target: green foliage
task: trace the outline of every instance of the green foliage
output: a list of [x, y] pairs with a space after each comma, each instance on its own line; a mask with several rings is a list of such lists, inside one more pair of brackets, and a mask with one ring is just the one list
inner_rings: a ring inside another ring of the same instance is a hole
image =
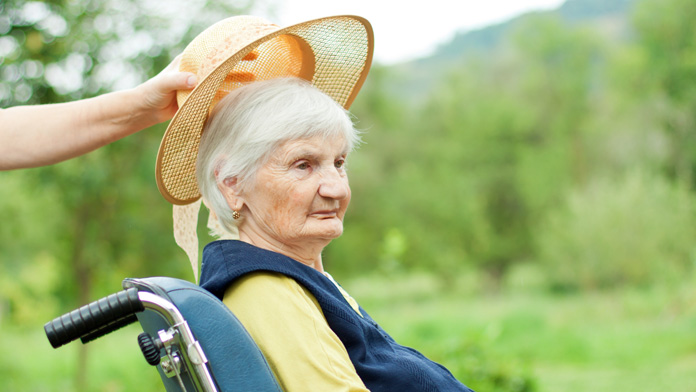
[[[100, 287], [116, 287], [124, 276], [161, 275], [191, 278], [184, 254], [176, 248], [171, 235], [171, 207], [158, 195], [153, 178], [154, 159], [164, 126], [160, 125], [115, 143], [82, 157], [49, 167], [1, 175], [2, 215], [9, 223], [0, 228], [0, 274], [8, 283], [2, 291], [10, 304], [5, 311], [14, 322], [26, 321], [29, 307], [45, 319], [54, 316], [56, 305], [71, 307], [112, 291]], [[87, 97], [115, 89], [128, 88], [152, 76], [166, 65], [195, 34], [214, 22], [241, 10], [236, 6], [203, 1], [170, 3], [164, 8], [159, 2], [95, 0], [84, 2], [63, 1], [27, 2], [11, 0], [0, 4], [1, 53], [0, 106], [28, 103], [50, 103]], [[52, 298], [39, 307], [35, 305], [43, 296]]]
[[590, 19], [600, 17], [604, 17], [608, 14], [617, 13], [625, 13], [632, 5], [636, 3], [636, 0], [614, 0], [610, 1], [598, 0], [566, 0], [559, 9], [560, 13], [570, 20], [577, 20]]
[[667, 0], [665, 1], [643, 1], [634, 13], [634, 23], [638, 37], [638, 43], [648, 60], [642, 74], [642, 85], [647, 85], [662, 103], [657, 109], [661, 122], [661, 127], [669, 138], [670, 158], [667, 168], [668, 174], [692, 188], [696, 182], [696, 113], [696, 43], [693, 38], [696, 34], [696, 27], [693, 22], [696, 17], [696, 2], [689, 0]]
[[[362, 269], [397, 271], [426, 268], [439, 274], [445, 282], [454, 283], [453, 276], [473, 266], [489, 273], [491, 288], [498, 289], [506, 273], [517, 263], [549, 259], [548, 248], [567, 246], [558, 224], [549, 230], [546, 219], [574, 202], [568, 196], [642, 168], [653, 174], [644, 188], [672, 187], [685, 195], [693, 193], [690, 170], [696, 163], [690, 139], [694, 138], [691, 101], [683, 97], [696, 83], [688, 77], [690, 45], [686, 39], [671, 40], [671, 35], [691, 36], [690, 5], [680, 14], [678, 0], [668, 3], [674, 8], [660, 15], [659, 23], [648, 17], [660, 3], [647, 1], [639, 3], [635, 24], [638, 40], [625, 42], [623, 34], [603, 34], [619, 24], [616, 13], [629, 3], [607, 10], [612, 17], [597, 25], [587, 21], [569, 26], [562, 14], [529, 15], [510, 26], [500, 44], [479, 57], [475, 52], [438, 75], [432, 94], [414, 99], [403, 94], [405, 87], [388, 88], [420, 77], [386, 73], [378, 67], [367, 83], [355, 110], [362, 125], [367, 121], [366, 145], [351, 160], [351, 179], [355, 197], [346, 222], [346, 234], [326, 252], [333, 265]], [[663, 234], [641, 268], [656, 269], [657, 259], [685, 258], [684, 237], [692, 232], [688, 223], [680, 233]], [[407, 250], [388, 257], [378, 254], [393, 240], [396, 232]], [[614, 271], [622, 268], [624, 257], [616, 250], [601, 261]], [[666, 203], [648, 213], [668, 222], [675, 217]], [[684, 84], [677, 95], [662, 87], [672, 78], [671, 68]], [[608, 284], [584, 284], [569, 272], [567, 285], [579, 287], [604, 287]], [[578, 226], [576, 236], [592, 237], [598, 230]], [[628, 278], [631, 283], [646, 283], [656, 275]], [[602, 15], [601, 4], [575, 2], [572, 7], [593, 6]], [[648, 246], [653, 241], [638, 237], [634, 241]], [[679, 271], [687, 271], [694, 267], [682, 261]], [[565, 257], [570, 264], [579, 251]], [[673, 24], [665, 21], [670, 18], [681, 18]], [[672, 186], [673, 179], [684, 186]], [[669, 242], [670, 234], [679, 245]]]
[[[353, 231], [360, 230], [362, 248], [381, 249], [385, 245], [380, 241], [398, 230], [409, 250], [388, 262], [408, 269], [422, 266], [432, 269], [451, 284], [453, 272], [474, 265], [488, 272], [494, 290], [510, 266], [531, 257], [532, 232], [537, 219], [551, 205], [562, 199], [565, 190], [589, 177], [586, 125], [589, 121], [596, 73], [603, 50], [596, 37], [582, 28], [565, 28], [557, 17], [534, 17], [519, 25], [505, 52], [493, 56], [477, 58], [458, 64], [440, 76], [435, 92], [412, 105], [384, 88], [389, 82], [382, 69], [377, 70], [361, 95], [370, 110], [359, 106], [356, 112], [363, 123], [367, 117], [377, 131], [365, 134], [366, 146], [351, 159], [351, 175], [355, 194], [370, 194], [366, 200], [355, 199], [347, 220], [345, 241], [355, 243]], [[332, 250], [330, 257], [340, 259], [345, 247], [336, 245], [342, 252]]]
[[[400, 343], [413, 347], [450, 369], [456, 377], [477, 391], [520, 390], [524, 387], [539, 392], [564, 391], [570, 389], [604, 392], [639, 390], [643, 385], [654, 385], [661, 390], [690, 389], [696, 387], [692, 369], [696, 361], [696, 338], [692, 335], [696, 316], [696, 295], [693, 290], [696, 274], [684, 276], [684, 282], [637, 289], [627, 287], [574, 295], [557, 295], [544, 290], [532, 291], [527, 288], [507, 289], [496, 295], [485, 295], [470, 291], [470, 281], [477, 279], [475, 271], [458, 277], [458, 284], [451, 289], [441, 285], [438, 277], [425, 274], [370, 275], [347, 281], [344, 285], [374, 319]], [[655, 372], [657, 366], [664, 371]]]
[[509, 392], [516, 391], [536, 391], [537, 387], [533, 376], [522, 362], [511, 357], [502, 357], [490, 349], [494, 341], [499, 338], [502, 331], [472, 322], [464, 311], [474, 296], [467, 292], [465, 284], [451, 290], [440, 284], [438, 277], [428, 274], [400, 274], [390, 274], [390, 279], [375, 275], [367, 276], [347, 282], [348, 289], [369, 313], [400, 343], [417, 349], [429, 358], [447, 367], [457, 379], [477, 391]]
[[[471, 293], [463, 283], [454, 290], [443, 289], [436, 277], [429, 275], [391, 275], [387, 277], [380, 274], [344, 281], [344, 286], [398, 342], [413, 347], [452, 370], [456, 377], [478, 391], [504, 391], [525, 390], [515, 386], [526, 385], [529, 390], [542, 392], [563, 391], [570, 389], [609, 392], [638, 390], [648, 384], [665, 391], [696, 389], [693, 371], [696, 360], [696, 338], [692, 332], [696, 323], [696, 294], [693, 289], [696, 276], [692, 275], [682, 284], [639, 289], [624, 289], [578, 295], [555, 296], [547, 292], [511, 291], [502, 295], [490, 296]], [[0, 347], [0, 390], [11, 392], [57, 391], [78, 390], [73, 381], [78, 345], [69, 345], [59, 350], [51, 349], [40, 329], [3, 327], [3, 343]], [[137, 328], [133, 326], [113, 333], [90, 344], [93, 349], [88, 357], [89, 382], [81, 391], [108, 391], [163, 390], [154, 369], [146, 364], [136, 345]]]
[[472, 387], [479, 391], [514, 392], [531, 392], [537, 390], [533, 377], [527, 374], [513, 362], [508, 362], [492, 359], [492, 355], [480, 346], [473, 344], [464, 345], [460, 343], [459, 345], [452, 345], [445, 355], [444, 362], [455, 364], [449, 369], [461, 380], [465, 380]]
[[696, 15], [696, 2], [689, 0], [666, 0], [661, 2], [651, 1], [644, 1], [634, 12], [634, 24], [638, 34], [638, 40], [651, 59], [651, 69], [648, 77], [668, 95], [676, 101], [692, 100], [696, 95], [696, 44], [693, 38], [696, 33], [696, 26], [692, 23]]
[[2, 262], [0, 262], [0, 321], [11, 315], [16, 323], [35, 324], [42, 324], [44, 315], [56, 313], [59, 308], [55, 295], [60, 282], [59, 261], [54, 254], [60, 249], [60, 244], [45, 240], [53, 237], [58, 232], [65, 217], [60, 209], [55, 209], [53, 204], [57, 196], [56, 189], [49, 184], [38, 188], [29, 185], [27, 172], [4, 173], [0, 190], [0, 214], [7, 223], [0, 225], [0, 239], [2, 239]]
[[0, 4], [0, 61], [3, 77], [0, 81], [0, 107], [21, 104], [49, 103], [88, 97], [109, 91], [132, 87], [157, 73], [173, 59], [194, 36], [212, 23], [249, 8], [250, 4], [238, 2], [234, 5], [206, 0], [187, 1], [173, 0], [163, 6], [161, 2], [152, 0], [101, 0], [79, 1], [61, 0], [41, 1], [7, 0]]
[[[374, 66], [352, 110], [366, 143], [348, 159], [353, 197], [345, 222], [345, 234], [324, 251], [325, 265], [342, 281], [375, 272], [385, 275], [352, 294], [401, 342], [425, 351], [479, 390], [633, 390], [649, 383], [659, 389], [692, 388], [693, 350], [693, 289], [665, 294], [655, 287], [693, 287], [694, 271], [696, 132], [695, 1], [689, 0], [596, 1], [569, 0], [559, 12], [532, 14], [478, 35], [487, 43], [457, 46], [468, 52], [398, 67]], [[187, 260], [171, 238], [171, 207], [159, 197], [152, 174], [155, 154], [164, 127], [159, 125], [78, 159], [46, 168], [0, 174], [0, 324], [13, 328], [38, 325], [62, 312], [112, 291], [124, 276], [165, 275], [191, 279]], [[197, 33], [211, 23], [235, 12], [236, 7], [213, 1], [68, 0], [34, 1], [8, 0], [0, 4], [0, 106], [66, 101], [129, 87], [159, 71]], [[19, 390], [71, 389], [69, 378], [76, 368], [39, 350], [19, 361], [0, 363], [0, 389]], [[122, 384], [113, 374], [135, 374], [129, 366], [116, 371], [105, 366], [103, 383], [88, 381], [89, 389], [132, 390], [140, 386], [126, 376]], [[36, 358], [55, 358], [43, 366], [49, 380], [28, 381]], [[559, 289], [582, 290], [585, 296], [544, 296], [549, 285]], [[17, 346], [9, 346], [2, 357], [12, 358]], [[407, 278], [419, 271], [427, 271], [426, 278]], [[41, 338], [24, 335], [21, 341], [33, 343]], [[669, 371], [655, 376], [656, 363]], [[630, 6], [633, 19], [619, 12]], [[209, 239], [200, 229], [202, 246]]]
[[[58, 350], [53, 349], [48, 342], [41, 328], [31, 329], [3, 328], [3, 333], [6, 337], [0, 350], [0, 389], [6, 392], [95, 391], [165, 391], [156, 369], [147, 364], [137, 344], [137, 334], [143, 331], [135, 326], [130, 326], [83, 346], [79, 342], [62, 347]], [[77, 369], [79, 351], [85, 347], [91, 347], [90, 353], [87, 357], [86, 369]], [[81, 371], [88, 373], [87, 382], [81, 386], [75, 382], [76, 374]]]
[[539, 258], [548, 273], [549, 283], [554, 287], [576, 289], [590, 289], [614, 287], [624, 285], [644, 285], [656, 282], [677, 282], [690, 271], [696, 261], [696, 247], [693, 242], [696, 232], [696, 199], [688, 189], [670, 183], [661, 177], [637, 171], [622, 178], [598, 180], [585, 188], [576, 190], [569, 195], [567, 204], [550, 213], [546, 223], [540, 226], [537, 237]]

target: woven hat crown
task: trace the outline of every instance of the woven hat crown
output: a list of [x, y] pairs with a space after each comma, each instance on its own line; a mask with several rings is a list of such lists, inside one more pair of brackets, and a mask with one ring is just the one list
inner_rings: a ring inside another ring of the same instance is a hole
[[[277, 31], [280, 27], [261, 18], [250, 16], [239, 16], [223, 20], [213, 25], [197, 36], [187, 47], [182, 54], [179, 70], [195, 73], [200, 81], [218, 68], [225, 61], [256, 40]], [[292, 75], [300, 77], [311, 75], [308, 69], [302, 72], [303, 60], [301, 56], [300, 41], [286, 35], [281, 35], [265, 43], [263, 48], [249, 52], [241, 61], [236, 68], [227, 75], [218, 88], [210, 107], [214, 107], [221, 98], [244, 83], [254, 81], [257, 77], [252, 71], [258, 71], [274, 72], [280, 75]], [[181, 90], [176, 93], [179, 106], [181, 106], [192, 90]], [[255, 62], [267, 62], [272, 60], [273, 67], [261, 66]], [[258, 75], [264, 79], [273, 75]], [[263, 53], [266, 58], [259, 58], [259, 53]], [[306, 69], [312, 65], [304, 64]], [[308, 62], [314, 59], [303, 59]]]
[[201, 133], [208, 116], [217, 102], [231, 91], [249, 82], [291, 76], [306, 79], [341, 105], [348, 108], [362, 85], [371, 64], [373, 45], [373, 36], [371, 27], [365, 19], [354, 16], [341, 16], [324, 18], [306, 22], [285, 28], [281, 28], [261, 18], [250, 16], [236, 16], [221, 21], [211, 26], [195, 38], [187, 47], [182, 55], [180, 70], [195, 73], [198, 77], [199, 83], [194, 90], [180, 90], [177, 95], [179, 109], [169, 125], [162, 141], [158, 155], [156, 176], [159, 190], [170, 203], [182, 205], [192, 203], [201, 197], [194, 173]]

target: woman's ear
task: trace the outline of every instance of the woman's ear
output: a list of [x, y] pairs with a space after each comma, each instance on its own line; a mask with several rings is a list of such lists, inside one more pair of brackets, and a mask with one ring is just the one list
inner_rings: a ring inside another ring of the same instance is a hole
[[218, 188], [226, 200], [228, 205], [232, 210], [237, 211], [241, 210], [244, 204], [244, 201], [240, 193], [240, 188], [236, 177], [229, 177], [217, 181]]

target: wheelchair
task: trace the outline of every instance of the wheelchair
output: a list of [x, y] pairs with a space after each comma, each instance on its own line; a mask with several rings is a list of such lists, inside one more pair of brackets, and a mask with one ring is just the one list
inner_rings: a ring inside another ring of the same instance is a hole
[[232, 312], [217, 298], [205, 290], [187, 281], [168, 277], [151, 277], [139, 279], [128, 278], [123, 281], [124, 290], [100, 299], [46, 323], [44, 328], [50, 344], [56, 348], [78, 339], [84, 344], [132, 323], [139, 322], [144, 332], [138, 336], [138, 343], [148, 363], [156, 367], [167, 392], [190, 391], [210, 392], [243, 391], [282, 392], [267, 362], [249, 334]]

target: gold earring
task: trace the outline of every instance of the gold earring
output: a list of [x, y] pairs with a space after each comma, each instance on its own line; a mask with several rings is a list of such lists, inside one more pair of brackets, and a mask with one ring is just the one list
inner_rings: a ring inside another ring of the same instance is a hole
[[236, 220], [240, 219], [241, 215], [238, 211], [233, 210], [232, 213], [232, 217], [235, 221]]

